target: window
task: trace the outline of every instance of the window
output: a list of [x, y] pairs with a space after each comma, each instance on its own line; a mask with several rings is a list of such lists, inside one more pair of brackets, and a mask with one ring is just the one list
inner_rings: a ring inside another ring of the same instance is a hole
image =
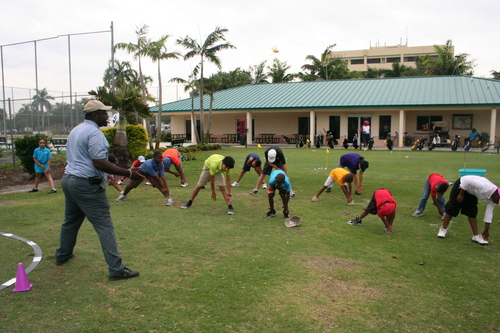
[[457, 115], [453, 115], [453, 129], [457, 130], [472, 129], [472, 115], [463, 115], [459, 114]]
[[352, 59], [351, 61], [351, 65], [362, 64], [364, 64], [364, 59]]
[[389, 63], [400, 62], [401, 60], [401, 58], [399, 57], [388, 57], [387, 59], [387, 63]]
[[379, 139], [383, 140], [387, 138], [387, 137], [391, 131], [392, 121], [392, 117], [389, 115], [383, 115], [379, 116]]
[[433, 130], [433, 126], [431, 122], [442, 121], [442, 116], [417, 116], [417, 124], [416, 131], [428, 131]]
[[404, 57], [404, 62], [415, 62], [416, 58], [417, 57], [411, 56], [407, 56], [409, 57]]
[[340, 116], [330, 116], [329, 119], [329, 130], [332, 132], [335, 139], [339, 139], [340, 137]]
[[370, 64], [377, 63], [381, 63], [381, 59], [379, 58], [374, 58], [370, 59], [367, 59], [367, 63]]

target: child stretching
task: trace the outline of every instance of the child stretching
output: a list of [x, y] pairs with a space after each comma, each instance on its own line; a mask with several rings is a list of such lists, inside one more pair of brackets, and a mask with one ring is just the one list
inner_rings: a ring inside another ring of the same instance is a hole
[[50, 173], [51, 169], [51, 158], [52, 158], [50, 150], [46, 146], [46, 139], [41, 139], [38, 141], [39, 147], [34, 150], [33, 156], [33, 160], [35, 164], [35, 184], [34, 188], [27, 192], [29, 193], [38, 192], [38, 187], [42, 173], [45, 175], [50, 184], [51, 190], [47, 193], [52, 194], [57, 192], [54, 186], [54, 182]]
[[[312, 199], [313, 203], [314, 202], [318, 201], [318, 198], [325, 189], [330, 187], [336, 182], [339, 184], [343, 192], [347, 199], [348, 205], [352, 205], [354, 201], [353, 200], [351, 194], [352, 188], [352, 184], [354, 177], [350, 172], [342, 168], [334, 168], [330, 173], [324, 185], [320, 189], [316, 195]], [[348, 189], [346, 184], [350, 184]]]
[[385, 226], [385, 231], [388, 233], [392, 233], [393, 230], [392, 227], [395, 216], [396, 208], [396, 202], [392, 196], [391, 192], [386, 189], [379, 189], [374, 192], [370, 201], [365, 209], [362, 214], [347, 223], [351, 225], [362, 225], [362, 219], [369, 214], [378, 215], [381, 219]]

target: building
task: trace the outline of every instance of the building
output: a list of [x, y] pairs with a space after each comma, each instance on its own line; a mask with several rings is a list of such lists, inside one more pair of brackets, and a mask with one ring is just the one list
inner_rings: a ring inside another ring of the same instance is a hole
[[[372, 68], [387, 69], [392, 69], [392, 64], [398, 62], [406, 66], [416, 68], [416, 58], [427, 55], [433, 56], [437, 56], [434, 46], [423, 46], [409, 47], [405, 45], [398, 45], [394, 46], [384, 46], [370, 47], [369, 49], [348, 51], [332, 51], [331, 56], [335, 58], [343, 58], [348, 64], [349, 71], [359, 71], [363, 72], [368, 70], [368, 67]], [[454, 45], [451, 50], [454, 55]]]
[[[260, 143], [268, 134], [272, 134], [272, 140], [288, 137], [308, 136], [322, 130], [331, 130], [337, 138], [343, 140], [346, 136], [351, 142], [356, 134], [360, 137], [359, 129], [362, 122], [367, 119], [371, 125], [375, 146], [383, 146], [389, 132], [394, 135], [396, 131], [401, 134], [407, 132], [409, 137], [417, 138], [428, 137], [433, 129], [433, 121], [443, 121], [449, 124], [450, 135], [467, 136], [472, 126], [495, 142], [500, 139], [500, 124], [497, 118], [497, 111], [500, 107], [500, 80], [496, 80], [463, 76], [428, 76], [375, 79], [360, 79], [247, 85], [214, 93], [211, 130], [211, 134], [215, 142], [231, 141], [231, 135], [235, 135], [238, 118], [245, 117], [248, 129], [248, 143]], [[162, 112], [171, 116], [171, 130], [173, 135], [181, 135], [189, 139], [194, 130], [191, 111], [194, 104], [194, 113], [199, 120], [199, 100], [197, 96], [192, 105], [191, 98], [163, 104]], [[209, 97], [205, 96], [204, 106], [210, 106]], [[205, 110], [205, 123], [207, 122], [209, 111]], [[152, 107], [152, 113], [157, 112], [157, 107]]]

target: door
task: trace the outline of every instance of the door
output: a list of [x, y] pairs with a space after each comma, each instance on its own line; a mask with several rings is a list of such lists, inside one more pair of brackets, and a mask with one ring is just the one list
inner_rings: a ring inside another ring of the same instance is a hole
[[360, 128], [364, 121], [369, 121], [371, 126], [371, 117], [369, 116], [348, 116], [348, 120], [347, 123], [348, 127], [347, 131], [348, 135], [348, 142], [353, 142], [353, 138], [357, 135], [357, 141], [358, 145], [359, 145], [361, 141], [361, 137]]

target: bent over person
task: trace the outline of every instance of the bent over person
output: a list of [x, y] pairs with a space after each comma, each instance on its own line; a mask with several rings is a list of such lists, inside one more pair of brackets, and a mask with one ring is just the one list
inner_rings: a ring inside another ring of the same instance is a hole
[[142, 178], [135, 169], [124, 169], [107, 161], [109, 144], [99, 127], [106, 126], [108, 121], [107, 110], [112, 108], [96, 100], [89, 100], [84, 107], [85, 120], [71, 131], [67, 140], [67, 165], [61, 183], [65, 198], [65, 218], [60, 230], [60, 245], [56, 252], [56, 264], [61, 265], [74, 257], [73, 251], [75, 246], [79, 230], [85, 218], [92, 224], [99, 238], [104, 256], [109, 268], [109, 280], [116, 280], [133, 278], [139, 276], [139, 272], [131, 270], [124, 265], [118, 249], [105, 185], [106, 173], [127, 176], [134, 180], [138, 180]]

